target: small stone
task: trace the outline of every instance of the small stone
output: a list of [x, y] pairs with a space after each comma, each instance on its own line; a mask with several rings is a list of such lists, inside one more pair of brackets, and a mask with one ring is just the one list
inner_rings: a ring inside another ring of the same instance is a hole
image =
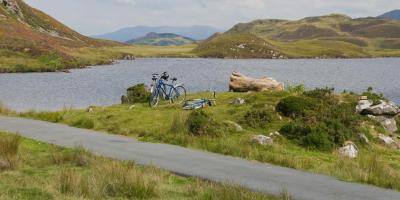
[[0, 170], [3, 170], [9, 168], [9, 163], [7, 161], [0, 159]]
[[276, 136], [280, 136], [280, 133], [277, 131], [273, 132], [268, 135], [271, 137]]
[[241, 132], [245, 130], [238, 124], [232, 121], [225, 121], [226, 124], [230, 126], [233, 126], [237, 132]]
[[368, 96], [362, 96], [358, 99], [361, 100], [368, 100]]
[[95, 111], [95, 107], [93, 106], [91, 106], [87, 108], [87, 112], [92, 113]]
[[359, 135], [360, 140], [364, 143], [369, 144], [369, 140], [366, 136], [365, 134], [361, 133]]
[[245, 104], [245, 100], [242, 98], [237, 98], [231, 103], [234, 105], [241, 105]]
[[273, 139], [270, 137], [263, 135], [256, 135], [258, 136], [254, 136], [251, 141], [252, 141], [253, 144], [268, 145], [272, 145], [273, 143]]
[[129, 108], [129, 110], [133, 110], [136, 106], [137, 105], [131, 105]]
[[352, 142], [351, 141], [347, 141], [343, 147], [339, 148], [338, 153], [343, 156], [348, 157], [353, 159], [357, 157], [358, 153], [358, 149], [356, 145]]
[[380, 135], [379, 133], [378, 138], [388, 146], [392, 148], [399, 149], [400, 149], [400, 145], [391, 137], [381, 134]]

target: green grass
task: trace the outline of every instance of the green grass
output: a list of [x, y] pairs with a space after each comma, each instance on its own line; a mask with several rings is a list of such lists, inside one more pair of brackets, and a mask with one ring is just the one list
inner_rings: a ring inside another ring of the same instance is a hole
[[131, 162], [113, 160], [92, 155], [82, 148], [72, 149], [67, 149], [5, 133], [0, 131], [0, 160], [10, 156], [15, 160], [13, 168], [0, 169], [0, 200], [20, 200], [89, 199], [190, 199], [207, 200], [211, 199], [232, 200], [238, 199], [251, 200], [264, 200], [287, 199], [284, 193], [279, 198], [256, 193], [234, 185], [224, 185], [205, 181], [194, 178], [189, 178], [177, 176], [153, 167], [146, 167], [137, 165]]
[[[190, 111], [183, 111], [180, 106], [165, 103], [155, 108], [151, 108], [145, 103], [139, 103], [131, 110], [129, 105], [118, 105], [107, 107], [97, 107], [90, 113], [85, 110], [66, 110], [58, 112], [48, 113], [32, 112], [19, 114], [20, 116], [53, 121], [74, 126], [77, 120], [85, 119], [93, 122], [93, 129], [137, 138], [141, 141], [166, 143], [228, 155], [292, 168], [334, 176], [342, 180], [358, 182], [394, 189], [400, 190], [400, 157], [397, 150], [386, 148], [376, 138], [378, 132], [382, 132], [382, 127], [363, 116], [361, 125], [352, 122], [359, 118], [353, 118], [353, 112], [348, 117], [341, 119], [341, 112], [348, 111], [340, 109], [333, 116], [325, 115], [319, 123], [323, 127], [324, 123], [341, 123], [343, 127], [337, 130], [353, 131], [365, 133], [373, 143], [366, 145], [355, 140], [360, 150], [359, 158], [355, 159], [343, 158], [337, 154], [335, 150], [322, 151], [305, 147], [283, 136], [274, 136], [274, 144], [270, 146], [255, 145], [250, 142], [252, 136], [262, 134], [267, 135], [272, 132], [278, 131], [286, 124], [293, 120], [273, 110], [280, 100], [291, 95], [301, 95], [303, 88], [293, 88], [291, 92], [232, 93], [217, 93], [217, 106], [204, 109], [208, 118], [204, 122], [202, 118], [195, 120], [195, 124], [200, 124], [199, 134], [194, 134], [189, 125]], [[334, 96], [338, 102], [354, 102], [359, 96], [347, 93]], [[212, 93], [203, 93], [189, 94], [189, 98], [212, 98]], [[225, 121], [233, 121], [241, 124], [246, 130], [239, 132]], [[243, 98], [247, 101], [245, 105], [237, 106], [230, 104], [236, 98]], [[333, 147], [339, 147], [343, 139], [338, 140], [334, 139]], [[314, 115], [307, 114], [304, 123], [308, 120], [312, 122]], [[342, 137], [356, 139], [355, 134], [346, 134]], [[317, 96], [319, 92], [307, 94]], [[333, 126], [327, 126], [329, 131]], [[325, 130], [316, 128], [316, 131]], [[215, 130], [210, 133], [210, 128]], [[318, 115], [318, 110], [314, 114]]]

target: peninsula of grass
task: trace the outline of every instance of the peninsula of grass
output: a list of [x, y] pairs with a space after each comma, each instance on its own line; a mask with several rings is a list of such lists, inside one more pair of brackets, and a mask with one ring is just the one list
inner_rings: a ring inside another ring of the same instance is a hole
[[[359, 95], [352, 93], [335, 93], [330, 89], [318, 89], [304, 92], [302, 87], [295, 87], [283, 92], [268, 91], [257, 93], [236, 93], [226, 92], [217, 94], [217, 105], [200, 110], [192, 111], [182, 110], [181, 106], [165, 103], [155, 108], [150, 108], [147, 103], [138, 103], [133, 107], [129, 105], [117, 105], [106, 107], [93, 107], [89, 110], [67, 109], [57, 112], [35, 112], [17, 113], [18, 116], [66, 124], [77, 127], [97, 130], [115, 134], [130, 136], [146, 142], [166, 143], [228, 155], [282, 166], [336, 177], [341, 180], [363, 183], [391, 189], [400, 190], [400, 157], [399, 150], [389, 148], [380, 142], [377, 138], [378, 133], [388, 134], [381, 125], [364, 116], [357, 114], [355, 110]], [[337, 153], [337, 149], [349, 140], [358, 146], [359, 154], [356, 159], [345, 158]], [[281, 134], [273, 136], [274, 144], [265, 146], [251, 143], [252, 136], [263, 134], [267, 136], [277, 131]], [[202, 98], [212, 98], [212, 94], [208, 92], [189, 94], [189, 99]], [[242, 105], [235, 105], [231, 103], [237, 98], [243, 98], [246, 103]], [[369, 140], [368, 145], [361, 139], [360, 134], [364, 134]], [[241, 132], [233, 123], [237, 123], [244, 128]], [[372, 97], [381, 97], [370, 93], [365, 93]]]
[[207, 200], [211, 199], [226, 200], [242, 199], [255, 200], [268, 200], [289, 199], [286, 193], [279, 198], [249, 191], [243, 188], [235, 186], [218, 184], [197, 179], [177, 176], [153, 167], [139, 166], [132, 162], [111, 160], [107, 158], [95, 156], [81, 148], [68, 149], [24, 138], [17, 135], [0, 132], [0, 200], [30, 200], [77, 199], [121, 199], [172, 199], [190, 199]]

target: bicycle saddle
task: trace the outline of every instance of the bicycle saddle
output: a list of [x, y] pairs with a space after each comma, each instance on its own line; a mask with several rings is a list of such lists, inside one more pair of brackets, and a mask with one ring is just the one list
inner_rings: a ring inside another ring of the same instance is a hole
[[173, 76], [172, 81], [177, 81], [177, 79], [178, 78], [174, 77]]

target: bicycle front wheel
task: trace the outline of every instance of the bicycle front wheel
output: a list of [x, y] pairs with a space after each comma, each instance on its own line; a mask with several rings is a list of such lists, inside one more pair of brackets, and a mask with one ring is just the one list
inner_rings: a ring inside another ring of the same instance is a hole
[[171, 101], [174, 103], [179, 104], [183, 103], [186, 99], [186, 89], [182, 86], [177, 86], [179, 87], [175, 87], [172, 92], [171, 97]]
[[156, 107], [158, 105], [160, 96], [159, 93], [158, 89], [154, 88], [154, 89], [149, 98], [149, 103], [150, 107]]

